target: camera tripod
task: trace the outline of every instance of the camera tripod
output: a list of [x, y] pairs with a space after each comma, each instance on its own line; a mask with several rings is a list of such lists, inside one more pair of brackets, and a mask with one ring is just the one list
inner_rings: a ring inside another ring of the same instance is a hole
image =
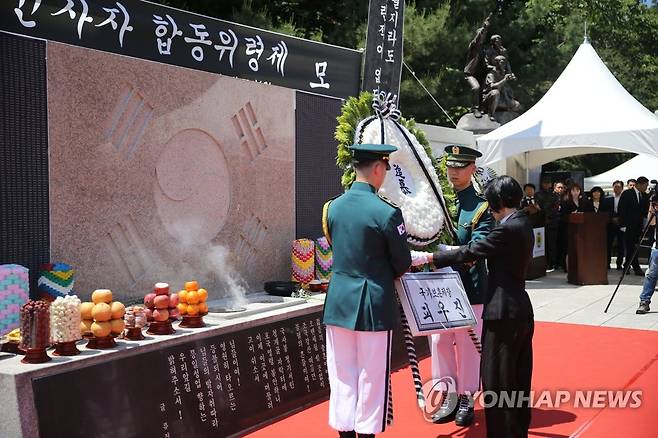
[[635, 248], [632, 257], [630, 258], [630, 262], [626, 259], [626, 265], [614, 291], [604, 311], [606, 314], [620, 286], [631, 267], [632, 261], [636, 259], [640, 248], [644, 246], [641, 244], [645, 237], [653, 221], [656, 217], [656, 207], [658, 203], [658, 199], [656, 199], [656, 186], [655, 184], [650, 196], [651, 212], [648, 218], [648, 220], [640, 236], [639, 241], [635, 244]]

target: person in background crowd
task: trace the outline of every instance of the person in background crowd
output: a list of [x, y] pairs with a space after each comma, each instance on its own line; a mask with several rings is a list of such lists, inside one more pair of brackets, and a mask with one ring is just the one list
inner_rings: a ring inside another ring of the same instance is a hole
[[[535, 197], [538, 202], [541, 209], [545, 215], [545, 246], [547, 265], [547, 270], [551, 270], [555, 269], [557, 254], [557, 245], [559, 217], [558, 212], [560, 200], [560, 194], [553, 190], [551, 179], [548, 177], [544, 177], [541, 182], [541, 190], [536, 193]], [[563, 184], [559, 181], [556, 186]]]
[[611, 217], [610, 223], [608, 224], [607, 233], [608, 267], [610, 266], [614, 244], [616, 243], [616, 269], [621, 271], [624, 257], [624, 234], [620, 227], [620, 223], [618, 207], [624, 185], [623, 181], [617, 180], [613, 182], [613, 196], [605, 197], [601, 202], [601, 211], [608, 213]]
[[559, 258], [560, 264], [566, 272], [567, 268], [566, 262], [566, 258], [568, 251], [568, 219], [570, 214], [578, 212], [583, 212], [588, 211], [591, 207], [587, 199], [582, 196], [582, 190], [579, 184], [572, 181], [568, 192], [561, 203], [559, 208], [560, 224], [560, 229], [559, 233], [560, 237], [559, 246], [560, 250], [560, 254]]
[[624, 231], [625, 251], [624, 269], [628, 269], [629, 265], [632, 267], [636, 275], [645, 275], [640, 266], [637, 257], [633, 257], [636, 247], [639, 243], [645, 217], [648, 210], [648, 198], [645, 192], [648, 186], [648, 179], [643, 176], [638, 178], [634, 186], [624, 191], [621, 195], [618, 207], [620, 218], [622, 231]]
[[658, 281], [658, 227], [656, 227], [656, 220], [655, 215], [658, 211], [658, 200], [655, 194], [649, 205], [649, 209], [648, 216], [651, 221], [650, 225], [654, 226], [654, 240], [649, 259], [649, 264], [643, 285], [642, 291], [640, 295], [640, 303], [638, 309], [636, 310], [636, 314], [645, 314], [649, 312], [652, 295], [653, 295]]
[[521, 208], [525, 210], [530, 214], [534, 214], [540, 211], [541, 207], [535, 196], [536, 189], [535, 185], [531, 183], [524, 184], [524, 196], [521, 202]]
[[635, 179], [632, 178], [627, 180], [627, 189], [631, 189], [634, 188], [637, 182], [636, 179]]
[[597, 213], [600, 211], [601, 205], [602, 200], [604, 196], [604, 192], [601, 187], [596, 186], [590, 189], [589, 197], [590, 201], [588, 206], [588, 210]]

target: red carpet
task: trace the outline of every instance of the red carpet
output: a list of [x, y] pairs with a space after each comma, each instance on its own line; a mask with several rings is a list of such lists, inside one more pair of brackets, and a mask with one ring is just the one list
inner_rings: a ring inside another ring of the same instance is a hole
[[[658, 332], [553, 323], [537, 323], [534, 338], [534, 358], [533, 391], [570, 391], [572, 400], [557, 407], [543, 405], [532, 409], [531, 437], [658, 437]], [[476, 405], [476, 422], [469, 428], [460, 428], [452, 424], [436, 425], [426, 422], [416, 406], [410, 372], [406, 368], [394, 374], [392, 379], [393, 387], [395, 422], [382, 436], [388, 438], [433, 437], [485, 437], [483, 408]], [[339, 435], [327, 425], [328, 403], [322, 403], [249, 435], [254, 438], [278, 438], [304, 436], [335, 438]], [[589, 407], [574, 407], [575, 390], [593, 391], [600, 390], [641, 390], [641, 405], [637, 408]], [[430, 376], [430, 359], [421, 362], [421, 375], [425, 381]]]

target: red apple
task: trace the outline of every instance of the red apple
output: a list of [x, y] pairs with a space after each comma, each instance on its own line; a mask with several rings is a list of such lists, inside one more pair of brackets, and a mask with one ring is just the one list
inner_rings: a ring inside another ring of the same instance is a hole
[[166, 283], [156, 283], [154, 287], [154, 293], [157, 295], [168, 295], [169, 293], [169, 285]]
[[144, 298], [144, 304], [147, 308], [152, 309], [154, 308], [154, 302], [156, 295], [157, 294], [152, 293], [148, 293]]
[[169, 307], [172, 308], [176, 308], [179, 303], [179, 298], [178, 294], [171, 294], [169, 298]]
[[153, 302], [156, 309], [167, 309], [169, 306], [169, 296], [167, 295], [156, 295]]
[[169, 314], [168, 310], [164, 309], [157, 309], [153, 311], [153, 317], [155, 321], [159, 321], [163, 322], [168, 320], [169, 318]]

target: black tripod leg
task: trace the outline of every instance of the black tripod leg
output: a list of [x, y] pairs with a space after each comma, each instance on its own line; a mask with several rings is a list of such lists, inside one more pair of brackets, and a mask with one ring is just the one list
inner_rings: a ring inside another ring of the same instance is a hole
[[[631, 260], [632, 262], [637, 257], [640, 247], [641, 242], [643, 241], [646, 234], [655, 216], [655, 213], [652, 213], [649, 217], [649, 219], [640, 237], [639, 241], [636, 245]], [[623, 280], [631, 267], [631, 263], [627, 263], [625, 268], [613, 293], [603, 313], [607, 313], [608, 310]]]

